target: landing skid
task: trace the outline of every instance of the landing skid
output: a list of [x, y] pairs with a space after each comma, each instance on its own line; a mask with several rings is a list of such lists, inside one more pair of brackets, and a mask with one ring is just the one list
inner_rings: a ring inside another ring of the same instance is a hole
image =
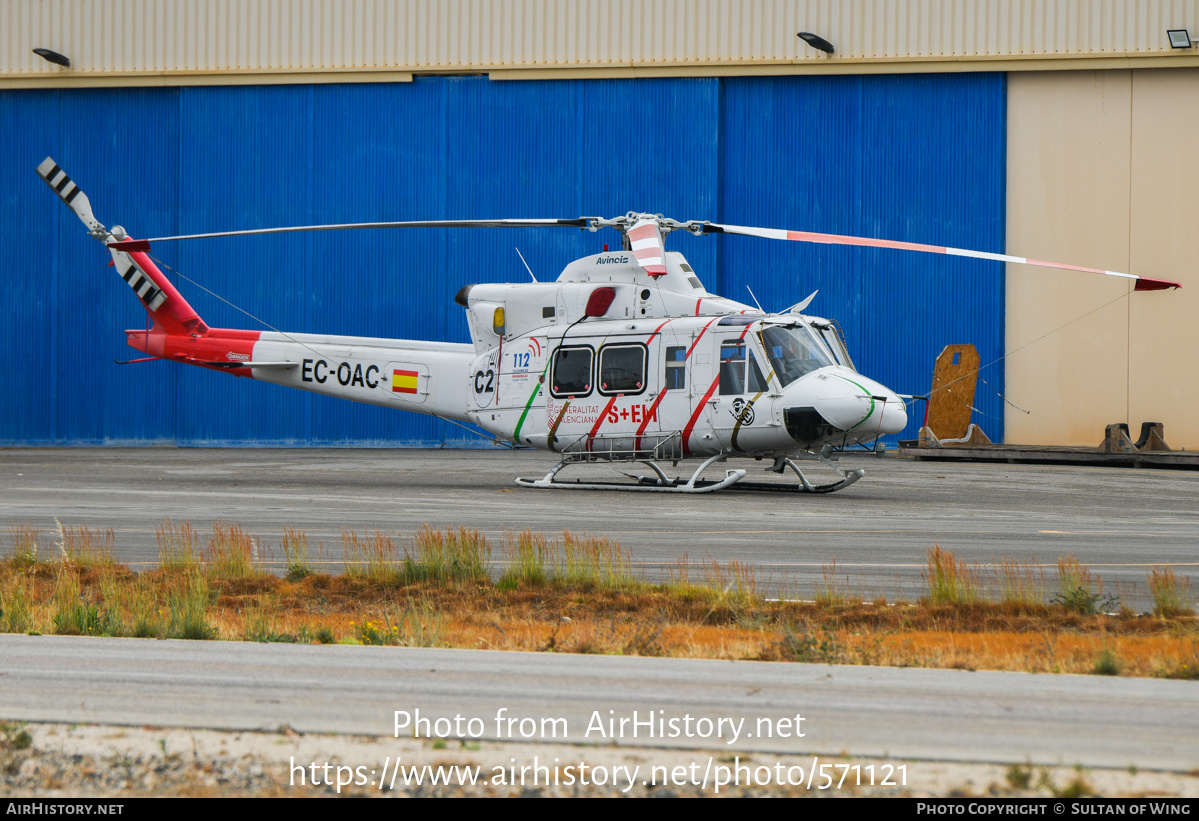
[[724, 479], [719, 481], [701, 480], [699, 475], [712, 463], [726, 459], [726, 454], [717, 454], [704, 461], [688, 480], [669, 479], [659, 466], [651, 460], [635, 460], [650, 467], [657, 477], [641, 477], [624, 474], [635, 480], [634, 484], [619, 482], [568, 482], [558, 481], [554, 478], [567, 465], [577, 463], [577, 459], [565, 459], [553, 468], [540, 480], [517, 478], [516, 483], [523, 486], [538, 488], [641, 491], [687, 493], [704, 493], [723, 489], [732, 486], [745, 476], [746, 471], [742, 469], [728, 470]]
[[565, 459], [553, 468], [540, 480], [517, 478], [516, 483], [521, 486], [544, 489], [614, 490], [686, 493], [704, 493], [727, 489], [755, 491], [830, 493], [851, 485], [865, 474], [860, 468], [844, 472], [825, 456], [813, 454], [810, 458], [820, 461], [840, 475], [842, 479], [831, 483], [815, 485], [808, 480], [795, 462], [787, 457], [777, 457], [771, 470], [781, 474], [789, 467], [800, 478], [800, 486], [766, 482], [743, 482], [746, 472], [742, 469], [727, 470], [722, 480], [704, 480], [699, 478], [703, 471], [715, 462], [727, 460], [727, 454], [717, 454], [704, 461], [687, 480], [680, 478], [670, 479], [653, 460], [634, 460], [649, 467], [656, 476], [648, 477], [625, 473], [633, 482], [576, 481], [568, 482], [557, 479], [557, 475], [568, 465], [578, 463], [577, 459]]

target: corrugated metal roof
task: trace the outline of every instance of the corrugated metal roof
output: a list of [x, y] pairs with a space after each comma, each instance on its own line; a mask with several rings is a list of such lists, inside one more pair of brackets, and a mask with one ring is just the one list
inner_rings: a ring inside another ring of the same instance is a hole
[[[945, 71], [963, 62], [1063, 60], [1073, 68], [1079, 59], [1155, 58], [1150, 64], [1182, 65], [1199, 59], [1194, 53], [1170, 50], [1166, 29], [1199, 26], [1199, 0], [654, 0], [189, 0], [8, 0], [0, 6], [0, 81], [40, 79], [65, 83], [133, 76], [178, 83], [202, 74], [208, 82], [237, 81], [237, 74], [340, 73], [465, 72], [675, 68], [687, 71], [720, 68], [807, 70], [877, 62], [899, 71], [904, 64], [946, 61]], [[836, 56], [822, 54], [796, 38], [799, 30], [813, 31], [834, 43]], [[72, 59], [67, 71], [31, 53], [33, 47], [51, 48]]]

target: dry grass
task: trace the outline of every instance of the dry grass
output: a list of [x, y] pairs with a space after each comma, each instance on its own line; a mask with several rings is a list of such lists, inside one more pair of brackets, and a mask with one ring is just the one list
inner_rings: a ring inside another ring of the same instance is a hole
[[634, 573], [630, 556], [616, 541], [603, 537], [578, 536], [566, 530], [563, 535], [561, 549], [555, 552], [553, 563], [554, 578], [564, 584], [590, 588], [597, 587], [625, 587], [637, 584], [640, 580]]
[[966, 605], [976, 603], [980, 598], [979, 572], [956, 558], [953, 553], [944, 550], [937, 544], [928, 551], [927, 569], [922, 574], [928, 586], [927, 603], [934, 605]]
[[376, 530], [373, 535], [365, 531], [361, 537], [352, 529], [343, 529], [341, 535], [344, 571], [347, 576], [369, 580], [379, 584], [398, 584], [403, 578], [403, 570], [394, 538]]
[[[305, 532], [301, 529], [296, 529], [284, 526], [281, 548], [284, 554], [286, 562], [286, 568], [285, 577], [290, 581], [296, 581], [312, 574], [313, 570], [310, 547]], [[318, 544], [317, 557], [319, 562], [322, 547]]]
[[509, 532], [501, 546], [506, 566], [498, 581], [498, 586], [502, 589], [514, 589], [519, 586], [542, 587], [549, 581], [549, 564], [552, 553], [550, 544], [544, 535], [526, 530], [519, 533]]
[[39, 559], [39, 540], [40, 536], [37, 530], [28, 524], [15, 523], [10, 525], [8, 529], [10, 548], [8, 555], [8, 563], [23, 567], [31, 567], [37, 564]]
[[1047, 586], [1044, 569], [1031, 562], [1023, 563], [1012, 560], [1003, 560], [997, 565], [996, 576], [1001, 601], [1018, 609], [1042, 607], [1047, 601]]
[[377, 531], [343, 531], [344, 575], [313, 572], [308, 541], [302, 531], [285, 530], [281, 544], [287, 560], [285, 577], [261, 573], [263, 546], [232, 524], [215, 523], [208, 535], [169, 520], [157, 529], [162, 566], [140, 574], [112, 562], [112, 534], [62, 527], [57, 558], [48, 562], [41, 535], [29, 526], [9, 527], [10, 553], [0, 564], [0, 631], [98, 635], [424, 646], [1033, 671], [1199, 679], [1199, 630], [1190, 602], [1188, 581], [1164, 567], [1149, 573], [1155, 616], [1105, 615], [1095, 606], [1066, 606], [1066, 600], [1096, 604], [1102, 588], [1075, 559], [1066, 556], [1058, 566], [1058, 598], [1046, 603], [1043, 572], [1034, 564], [1001, 563], [991, 577], [997, 585], [990, 600], [980, 581], [984, 573], [937, 546], [930, 550], [927, 571], [928, 593], [919, 604], [863, 603], [835, 563], [826, 566], [814, 601], [768, 600], [761, 595], [755, 568], [745, 562], [678, 559], [667, 584], [649, 584], [639, 576], [628, 553], [612, 540], [565, 533], [557, 540], [527, 531], [508, 535], [498, 548], [498, 583], [488, 576], [492, 547], [478, 531], [422, 529], [405, 539]]
[[218, 521], [214, 521], [207, 545], [202, 554], [202, 561], [209, 576], [215, 579], [235, 579], [251, 577], [259, 574], [260, 545], [254, 538], [244, 532], [239, 525]]
[[159, 549], [160, 567], [166, 571], [186, 571], [198, 567], [200, 538], [198, 533], [188, 522], [174, 523], [169, 518], [156, 528], [156, 536]]
[[433, 530], [426, 525], [414, 534], [411, 553], [405, 549], [405, 560], [410, 578], [446, 582], [466, 582], [489, 578], [489, 569], [491, 546], [487, 539], [478, 531], [461, 527], [456, 530]]
[[113, 553], [115, 542], [115, 534], [111, 528], [104, 530], [93, 530], [85, 526], [64, 526], [56, 522], [60, 555], [75, 567], [83, 569], [94, 567], [108, 567], [115, 564]]
[[1153, 613], [1161, 617], [1168, 618], [1195, 614], [1192, 605], [1194, 600], [1191, 594], [1189, 579], [1185, 577], [1178, 579], [1170, 565], [1152, 569], [1149, 574], [1148, 585], [1153, 601]]
[[848, 576], [841, 576], [835, 559], [831, 563], [822, 566], [822, 583], [818, 584], [815, 594], [815, 602], [819, 605], [826, 607], [834, 607], [856, 605], [862, 604], [862, 597], [853, 593]]

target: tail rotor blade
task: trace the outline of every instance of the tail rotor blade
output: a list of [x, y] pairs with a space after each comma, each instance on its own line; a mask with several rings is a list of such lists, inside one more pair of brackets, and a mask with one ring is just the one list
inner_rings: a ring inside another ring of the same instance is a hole
[[103, 239], [107, 233], [106, 229], [94, 216], [88, 197], [67, 175], [51, 157], [47, 157], [37, 168], [37, 172], [64, 202], [81, 220], [92, 235]]
[[704, 233], [728, 233], [773, 239], [835, 245], [884, 248], [939, 254], [1077, 271], [1135, 280], [1134, 290], [1141, 291], [1180, 288], [1180, 283], [1171, 281], [1142, 277], [1126, 273], [1010, 255], [976, 251], [951, 247], [842, 235], [707, 223], [702, 226]]

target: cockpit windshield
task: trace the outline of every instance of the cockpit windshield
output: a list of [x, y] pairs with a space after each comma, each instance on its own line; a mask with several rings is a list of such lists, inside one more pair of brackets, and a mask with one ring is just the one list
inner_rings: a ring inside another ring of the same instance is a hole
[[818, 340], [806, 326], [798, 325], [787, 326], [767, 325], [760, 333], [761, 341], [773, 368], [782, 386], [787, 385], [804, 375], [820, 368], [835, 364], [833, 360]]

